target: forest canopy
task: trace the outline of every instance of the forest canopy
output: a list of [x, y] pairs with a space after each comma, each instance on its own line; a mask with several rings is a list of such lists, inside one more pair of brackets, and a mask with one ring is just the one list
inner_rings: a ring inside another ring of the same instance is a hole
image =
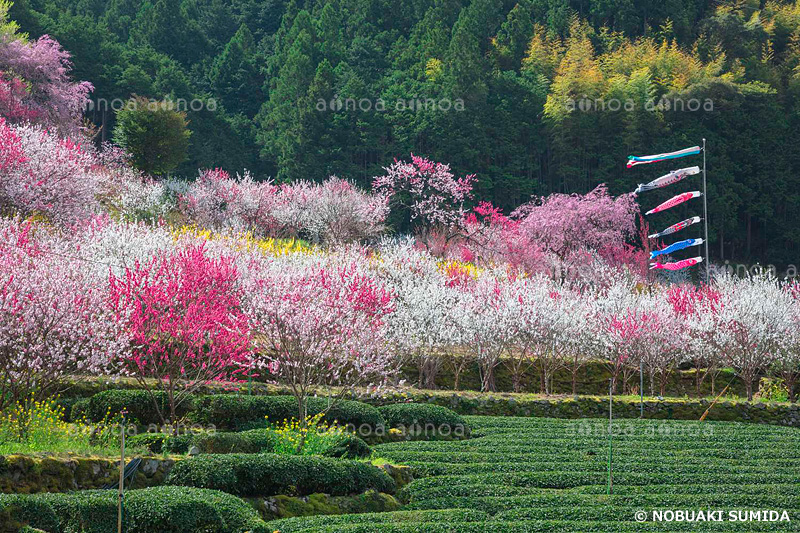
[[[110, 141], [115, 122], [114, 102], [133, 96], [195, 103], [185, 111], [191, 134], [188, 158], [177, 172], [193, 176], [198, 168], [248, 169], [258, 178], [322, 180], [334, 174], [367, 187], [382, 168], [411, 153], [450, 163], [457, 175], [475, 174], [475, 194], [509, 212], [530, 198], [557, 192], [585, 193], [604, 182], [614, 194], [627, 192], [672, 168], [624, 170], [625, 156], [674, 150], [708, 141], [710, 235], [713, 261], [740, 260], [780, 264], [799, 263], [800, 229], [793, 217], [800, 208], [800, 2], [746, 0], [711, 2], [704, 0], [518, 0], [315, 0], [16, 0], [9, 15], [31, 39], [48, 34], [72, 54], [74, 78], [94, 85], [87, 117], [101, 128], [99, 136]], [[653, 205], [667, 198], [653, 192]]]

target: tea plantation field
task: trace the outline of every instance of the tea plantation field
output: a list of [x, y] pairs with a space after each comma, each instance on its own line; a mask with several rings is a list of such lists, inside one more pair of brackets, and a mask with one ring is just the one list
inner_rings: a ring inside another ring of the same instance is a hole
[[[608, 423], [601, 420], [568, 420], [503, 417], [467, 417], [475, 438], [462, 441], [423, 441], [392, 443], [376, 446], [376, 454], [392, 463], [413, 466], [417, 479], [402, 489], [403, 510], [393, 513], [287, 518], [269, 524], [282, 533], [311, 532], [528, 532], [729, 531], [800, 531], [800, 429], [738, 423], [649, 420], [618, 420], [614, 422], [613, 455], [613, 494], [607, 495], [608, 463]], [[673, 519], [681, 511], [694, 521]]]

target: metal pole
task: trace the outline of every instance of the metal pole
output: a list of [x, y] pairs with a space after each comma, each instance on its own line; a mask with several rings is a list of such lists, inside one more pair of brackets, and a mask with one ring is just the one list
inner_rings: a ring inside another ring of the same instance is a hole
[[124, 467], [125, 469], [125, 417], [123, 411], [122, 415], [121, 430], [121, 456], [119, 472], [118, 505], [118, 533], [122, 533], [123, 507]]
[[707, 197], [707, 181], [706, 158], [706, 139], [703, 137], [703, 199], [704, 221], [704, 241], [705, 251], [706, 273], [706, 282], [710, 282], [710, 263], [708, 235], [708, 220]]
[[640, 418], [643, 418], [643, 372], [644, 366], [643, 359], [640, 359]]
[[613, 487], [612, 458], [612, 415], [613, 393], [613, 378], [611, 378], [609, 388], [609, 415], [608, 438], [609, 445], [608, 452], [608, 477], [607, 494], [611, 495]]

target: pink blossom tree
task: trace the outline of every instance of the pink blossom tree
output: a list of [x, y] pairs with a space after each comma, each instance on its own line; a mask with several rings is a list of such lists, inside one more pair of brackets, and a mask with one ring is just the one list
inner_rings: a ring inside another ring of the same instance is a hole
[[204, 228], [216, 230], [231, 229], [242, 231], [251, 230], [260, 235], [269, 235], [275, 232], [276, 222], [272, 212], [276, 204], [278, 188], [270, 181], [256, 182], [249, 173], [233, 178], [225, 171], [219, 168], [211, 170], [201, 170], [198, 177], [185, 193], [179, 196], [179, 205], [182, 211], [192, 221]]
[[[471, 197], [474, 180], [474, 175], [468, 175], [462, 178], [455, 178], [448, 165], [436, 162], [411, 154], [411, 162], [397, 161], [384, 169], [386, 174], [373, 178], [373, 191], [388, 198], [391, 209], [401, 211], [402, 225], [409, 225], [417, 230], [424, 239], [434, 228], [444, 231], [459, 226], [466, 212], [464, 202]], [[454, 237], [459, 232], [452, 232]]]
[[81, 261], [72, 258], [64, 242], [46, 233], [47, 229], [13, 219], [0, 219], [0, 410], [6, 402], [26, 401], [32, 397], [39, 400], [62, 391], [64, 377], [88, 375], [106, 370], [111, 358], [120, 348], [113, 322], [105, 304], [105, 290], [88, 275]]
[[[145, 263], [137, 261], [120, 276], [110, 274], [110, 301], [116, 321], [126, 333], [129, 342], [122, 359], [122, 372], [132, 374], [149, 393], [163, 423], [172, 422], [175, 432], [178, 427], [176, 408], [200, 386], [209, 382], [233, 377], [249, 363], [250, 335], [248, 320], [241, 307], [242, 292], [238, 282], [238, 271], [227, 256], [216, 259], [207, 256], [202, 245], [158, 253]], [[164, 414], [153, 390], [163, 390], [169, 400], [169, 413]]]
[[17, 36], [3, 35], [0, 39], [0, 113], [12, 120], [31, 121], [49, 127], [54, 127], [64, 134], [78, 133], [82, 114], [89, 101], [88, 96], [94, 86], [87, 82], [74, 82], [70, 75], [71, 67], [70, 56], [57, 41], [46, 35], [34, 41], [27, 41]]
[[69, 139], [64, 139], [38, 126], [19, 126], [11, 129], [4, 123], [0, 128], [0, 159], [4, 167], [4, 172], [0, 173], [0, 201], [9, 209], [25, 216], [38, 213], [59, 224], [69, 225], [87, 217], [98, 210], [100, 205], [96, 197], [100, 177], [93, 154]]
[[701, 397], [701, 387], [706, 379], [710, 379], [712, 394], [714, 394], [716, 386], [716, 379], [722, 367], [722, 357], [713, 341], [721, 326], [720, 321], [721, 293], [715, 287], [703, 284], [699, 286], [681, 284], [671, 286], [666, 292], [667, 302], [677, 319], [681, 331], [680, 336], [684, 340], [687, 359], [695, 367], [695, 390], [697, 397]]
[[[357, 386], [384, 382], [393, 371], [391, 352], [385, 346], [386, 318], [393, 310], [393, 295], [378, 280], [362, 271], [356, 262], [298, 265], [288, 268], [285, 263], [266, 260], [251, 266], [248, 311], [252, 323], [256, 352], [255, 366], [265, 370], [290, 388], [297, 402], [300, 423], [305, 425], [307, 416], [307, 398], [318, 388], [325, 389], [330, 400], [330, 405]], [[338, 394], [331, 392], [334, 386], [340, 387]]]
[[614, 198], [610, 196], [605, 185], [600, 185], [592, 191], [584, 195], [553, 194], [548, 197], [537, 199], [516, 209], [510, 217], [519, 220], [518, 230], [528, 243], [534, 243], [545, 251], [554, 254], [565, 268], [575, 267], [584, 252], [591, 251], [611, 254], [618, 250], [624, 250], [628, 245], [627, 241], [636, 235], [635, 217], [638, 212], [638, 207], [631, 194]]
[[301, 181], [281, 186], [274, 214], [275, 218], [285, 227], [290, 228], [316, 243], [331, 246], [344, 243], [357, 242], [375, 238], [385, 230], [384, 222], [388, 213], [388, 197], [378, 194], [370, 194], [361, 190], [350, 182], [333, 176], [321, 183]]

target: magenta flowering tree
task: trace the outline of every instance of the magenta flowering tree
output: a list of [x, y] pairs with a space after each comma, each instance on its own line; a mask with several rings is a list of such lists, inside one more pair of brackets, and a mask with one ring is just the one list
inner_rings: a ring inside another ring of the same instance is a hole
[[[121, 372], [132, 375], [149, 392], [163, 423], [171, 422], [176, 432], [178, 427], [176, 408], [200, 386], [216, 380], [232, 379], [249, 364], [250, 336], [248, 320], [241, 307], [241, 291], [237, 269], [228, 257], [210, 258], [201, 244], [158, 253], [145, 263], [136, 262], [120, 276], [110, 275], [109, 296], [115, 319], [127, 336], [128, 344], [123, 354]], [[169, 402], [169, 413], [163, 412], [153, 390], [163, 390]]]
[[21, 140], [15, 129], [10, 126], [2, 116], [0, 116], [0, 173], [4, 174], [13, 172], [23, 164], [26, 160]]
[[96, 374], [107, 369], [110, 359], [120, 348], [110, 314], [105, 303], [105, 289], [97, 286], [80, 261], [69, 257], [69, 250], [44, 233], [46, 229], [12, 219], [0, 219], [0, 410], [8, 402], [26, 401], [32, 397], [39, 400], [62, 391], [64, 377]]
[[474, 174], [457, 179], [451, 171], [449, 165], [436, 162], [411, 154], [411, 162], [397, 161], [385, 169], [386, 173], [382, 176], [375, 177], [373, 181], [373, 191], [388, 198], [391, 209], [403, 211], [403, 222], [410, 225], [425, 235], [433, 228], [450, 228], [459, 226], [466, 213], [464, 203], [471, 197], [474, 180]]
[[41, 119], [43, 112], [30, 106], [25, 103], [29, 96], [28, 87], [25, 81], [19, 77], [10, 73], [0, 72], [0, 114], [13, 123], [30, 122], [36, 122]]
[[[393, 310], [393, 295], [376, 279], [362, 272], [355, 263], [343, 264], [321, 264], [289, 268], [283, 263], [264, 262], [252, 266], [249, 305], [256, 351], [256, 366], [266, 370], [279, 381], [290, 388], [297, 402], [300, 424], [306, 424], [307, 398], [318, 388], [325, 389], [332, 404], [355, 387], [372, 383], [382, 384], [393, 372], [391, 351], [385, 348], [386, 318]], [[337, 395], [330, 389], [335, 386], [341, 387]]]
[[82, 113], [89, 101], [88, 96], [94, 87], [88, 82], [75, 82], [70, 78], [71, 65], [69, 53], [62, 48], [58, 42], [46, 35], [34, 41], [27, 41], [15, 36], [4, 35], [0, 40], [0, 113], [13, 121], [30, 121], [49, 127], [54, 127], [66, 134], [74, 134], [79, 130]]
[[723, 304], [719, 290], [709, 285], [695, 286], [677, 283], [666, 290], [666, 300], [678, 322], [679, 335], [685, 347], [685, 359], [694, 366], [696, 395], [700, 398], [702, 384], [710, 378], [712, 395], [715, 393], [716, 379], [721, 369], [723, 361], [718, 349], [714, 345], [714, 339], [721, 326], [721, 318], [720, 311]]

